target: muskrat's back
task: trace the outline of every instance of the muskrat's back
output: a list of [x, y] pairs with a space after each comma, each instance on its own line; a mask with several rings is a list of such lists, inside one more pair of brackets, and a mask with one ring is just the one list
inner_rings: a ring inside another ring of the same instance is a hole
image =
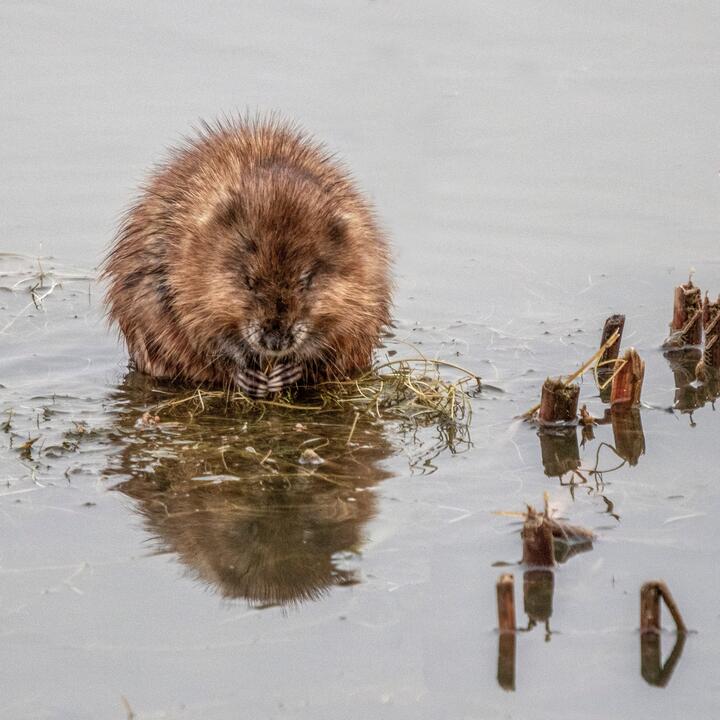
[[368, 366], [382, 330], [389, 321], [390, 289], [388, 247], [369, 206], [345, 171], [324, 149], [295, 128], [278, 122], [240, 121], [205, 127], [198, 137], [172, 153], [169, 161], [157, 170], [125, 217], [104, 267], [110, 318], [118, 323], [136, 369], [154, 376], [239, 387], [258, 397], [300, 380], [311, 382], [348, 376]]

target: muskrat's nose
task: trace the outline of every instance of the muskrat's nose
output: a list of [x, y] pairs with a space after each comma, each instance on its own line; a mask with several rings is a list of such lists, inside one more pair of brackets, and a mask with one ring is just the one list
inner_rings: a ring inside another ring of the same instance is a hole
[[281, 352], [289, 349], [294, 344], [294, 336], [291, 330], [284, 331], [276, 327], [266, 327], [263, 331], [260, 339], [261, 345], [271, 352]]

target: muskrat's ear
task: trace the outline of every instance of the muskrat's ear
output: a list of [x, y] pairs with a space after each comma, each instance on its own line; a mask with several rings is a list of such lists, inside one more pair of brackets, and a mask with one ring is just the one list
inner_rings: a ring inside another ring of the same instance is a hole
[[346, 241], [348, 234], [352, 232], [354, 227], [357, 223], [357, 219], [351, 212], [335, 213], [331, 218], [329, 226], [329, 237], [332, 242], [338, 245], [342, 244]]
[[344, 241], [346, 232], [346, 226], [344, 222], [338, 218], [335, 217], [331, 219], [328, 230], [328, 235], [331, 242], [339, 245]]
[[204, 211], [197, 216], [198, 226], [203, 227], [211, 223], [217, 223], [225, 227], [232, 228], [244, 219], [244, 209], [242, 199], [238, 194], [220, 190], [214, 194]]
[[242, 200], [239, 195], [232, 193], [224, 196], [217, 205], [215, 211], [218, 222], [227, 227], [233, 227], [244, 220], [245, 213]]

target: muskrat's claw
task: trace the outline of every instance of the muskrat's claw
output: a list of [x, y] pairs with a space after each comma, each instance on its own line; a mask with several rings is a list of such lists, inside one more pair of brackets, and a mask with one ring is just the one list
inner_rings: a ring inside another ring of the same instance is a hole
[[245, 368], [236, 374], [235, 379], [236, 385], [245, 393], [251, 397], [256, 398], [260, 398], [265, 397], [268, 393], [268, 377], [263, 373]]
[[267, 388], [269, 392], [277, 392], [297, 382], [302, 377], [303, 369], [301, 365], [295, 364], [284, 364], [275, 367], [268, 377], [267, 382]]

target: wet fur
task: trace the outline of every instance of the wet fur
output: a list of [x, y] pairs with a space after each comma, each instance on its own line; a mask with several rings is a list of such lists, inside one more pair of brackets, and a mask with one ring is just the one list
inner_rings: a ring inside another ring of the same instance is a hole
[[347, 172], [319, 146], [294, 127], [277, 122], [244, 120], [208, 125], [156, 171], [124, 219], [102, 272], [108, 283], [107, 300], [109, 317], [120, 327], [136, 370], [158, 377], [232, 386], [242, 368], [263, 372], [273, 360], [258, 343], [258, 333], [267, 326], [302, 340], [280, 361], [301, 365], [304, 383], [350, 376], [370, 365], [373, 350], [390, 318], [389, 250], [366, 201], [357, 190]]

